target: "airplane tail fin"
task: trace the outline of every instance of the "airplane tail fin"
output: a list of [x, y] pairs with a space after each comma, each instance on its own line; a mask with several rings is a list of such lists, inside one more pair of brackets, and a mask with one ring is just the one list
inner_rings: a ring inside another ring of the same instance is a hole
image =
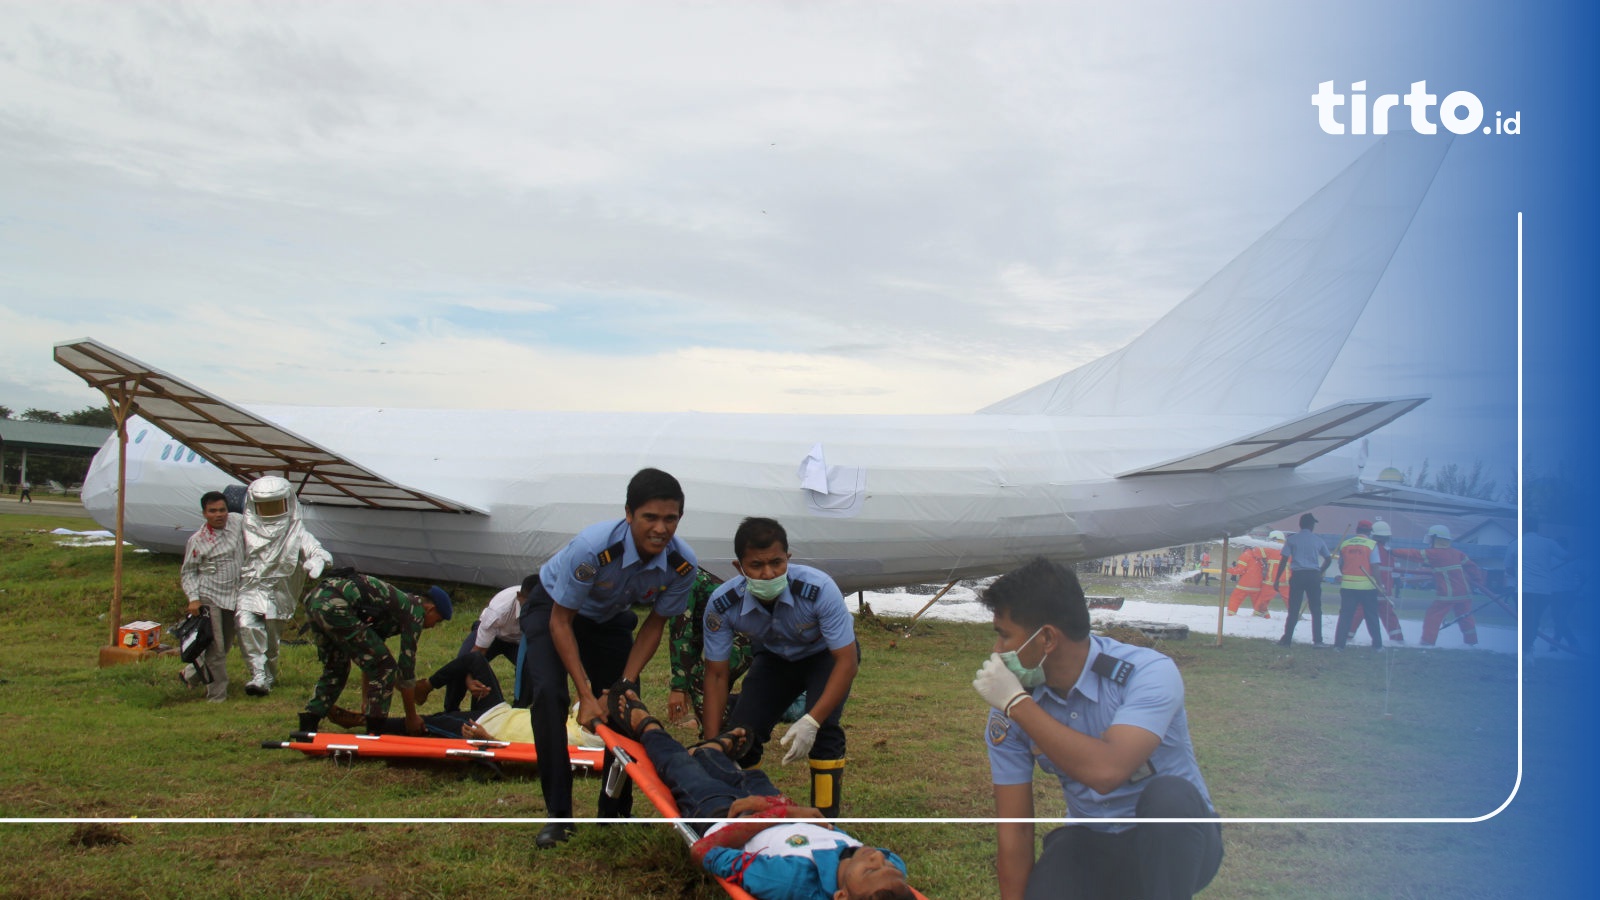
[[1293, 415], [1306, 410], [1356, 323], [1409, 226], [1440, 165], [1450, 140], [1410, 135], [1387, 136], [1126, 347], [980, 410], [984, 413], [1074, 415], [1217, 413], [1244, 409], [1263, 414]]

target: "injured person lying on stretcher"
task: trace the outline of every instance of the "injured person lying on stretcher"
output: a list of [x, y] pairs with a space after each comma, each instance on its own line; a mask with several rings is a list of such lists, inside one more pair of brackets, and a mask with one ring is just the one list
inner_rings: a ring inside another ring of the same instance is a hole
[[[468, 653], [451, 660], [426, 679], [419, 680], [414, 689], [415, 703], [420, 707], [434, 690], [444, 690], [454, 685], [472, 698], [470, 709], [429, 714], [423, 717], [425, 732], [428, 736], [500, 741], [533, 744], [532, 725], [527, 709], [513, 707], [505, 700], [499, 682], [486, 656], [480, 653]], [[404, 717], [388, 717], [367, 721], [360, 713], [335, 707], [329, 712], [329, 720], [342, 727], [364, 729], [376, 734], [406, 735]], [[603, 742], [593, 734], [581, 730], [574, 720], [569, 719], [568, 732], [570, 746], [587, 749], [603, 747]]]
[[789, 897], [825, 900], [909, 900], [917, 896], [906, 883], [904, 862], [891, 851], [867, 846], [831, 824], [814, 808], [797, 806], [783, 796], [760, 769], [741, 770], [735, 762], [748, 746], [748, 737], [740, 727], [688, 749], [665, 731], [632, 689], [606, 692], [609, 728], [641, 745], [685, 819], [736, 819], [731, 822], [690, 824], [701, 837], [692, 847], [692, 858], [711, 874], [739, 886], [757, 898]]

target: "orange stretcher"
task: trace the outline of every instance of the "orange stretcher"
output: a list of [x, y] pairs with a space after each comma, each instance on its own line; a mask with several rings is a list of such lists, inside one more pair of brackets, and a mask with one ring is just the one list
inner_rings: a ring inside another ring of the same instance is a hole
[[[614, 796], [620, 786], [622, 774], [631, 779], [638, 790], [645, 795], [663, 818], [675, 820], [671, 823], [690, 847], [699, 839], [699, 835], [681, 820], [679, 810], [671, 793], [654, 768], [641, 744], [623, 736], [604, 724], [596, 722], [593, 729], [602, 738], [613, 755], [613, 769], [607, 772], [603, 789]], [[754, 896], [726, 878], [713, 876], [733, 900], [755, 900]], [[913, 894], [920, 900], [928, 899], [913, 887]]]
[[[268, 741], [261, 744], [264, 749], [296, 749], [309, 756], [340, 758], [426, 759], [452, 761], [488, 760], [500, 763], [537, 763], [537, 756], [533, 743], [437, 737], [418, 737], [388, 734], [379, 735], [326, 732], [297, 732], [287, 741]], [[568, 746], [572, 768], [600, 772], [605, 751]]]

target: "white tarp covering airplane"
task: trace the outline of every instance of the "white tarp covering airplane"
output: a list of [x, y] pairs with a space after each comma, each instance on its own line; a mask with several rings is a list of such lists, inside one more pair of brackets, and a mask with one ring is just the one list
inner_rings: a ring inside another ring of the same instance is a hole
[[[680, 532], [709, 570], [730, 576], [731, 535], [745, 515], [774, 516], [787, 526], [797, 559], [826, 570], [848, 591], [994, 574], [1036, 554], [1067, 561], [1212, 539], [1356, 492], [1359, 463], [1347, 454], [1329, 454], [1417, 407], [1425, 396], [1356, 400], [1306, 412], [1391, 259], [1443, 158], [1447, 143], [1394, 136], [1377, 145], [1125, 348], [970, 415], [797, 415], [584, 413], [237, 406], [90, 339], [57, 344], [55, 359], [110, 396], [131, 400], [138, 415], [128, 420], [126, 511], [128, 540], [156, 550], [177, 551], [199, 523], [199, 494], [272, 473], [298, 484], [306, 522], [340, 564], [384, 574], [501, 586], [517, 582], [589, 523], [621, 515], [624, 485], [636, 469], [654, 465], [679, 477], [687, 496]], [[116, 520], [116, 437], [98, 453], [83, 488], [83, 504], [107, 528]]]

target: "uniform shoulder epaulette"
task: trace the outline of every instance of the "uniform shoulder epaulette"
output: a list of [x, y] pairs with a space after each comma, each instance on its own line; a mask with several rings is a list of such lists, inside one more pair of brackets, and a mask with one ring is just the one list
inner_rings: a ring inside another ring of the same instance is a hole
[[820, 586], [804, 581], [789, 579], [789, 590], [796, 598], [805, 600], [809, 602], [815, 602], [820, 596]]
[[1125, 685], [1135, 668], [1133, 664], [1101, 652], [1091, 667], [1094, 673], [1119, 685]]
[[713, 612], [718, 613], [726, 612], [732, 605], [736, 596], [736, 590], [729, 589], [714, 597], [710, 605]]
[[678, 552], [674, 550], [670, 550], [667, 557], [668, 567], [681, 576], [691, 574], [694, 570], [695, 566]]
[[624, 541], [619, 540], [610, 546], [601, 551], [597, 556], [597, 560], [600, 566], [607, 565], [614, 560], [621, 557], [625, 548]]

